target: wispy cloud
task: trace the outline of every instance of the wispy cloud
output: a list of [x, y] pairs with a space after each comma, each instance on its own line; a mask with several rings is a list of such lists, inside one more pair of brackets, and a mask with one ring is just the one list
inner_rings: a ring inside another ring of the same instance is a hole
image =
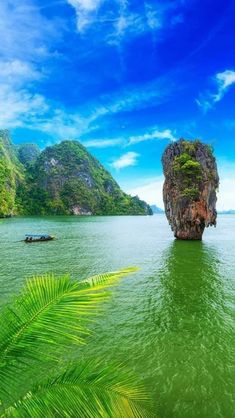
[[[0, 48], [1, 63], [0, 68], [0, 127], [5, 128], [26, 127], [30, 128], [35, 125], [43, 129], [43, 123], [40, 125], [47, 116], [50, 117], [51, 102], [42, 94], [40, 94], [39, 83], [46, 78], [50, 60], [56, 56], [56, 46], [61, 38], [61, 32], [58, 28], [56, 19], [51, 20], [42, 15], [34, 0], [7, 0], [0, 3], [0, 35], [1, 39]], [[44, 63], [48, 68], [44, 72]]]
[[[0, 127], [12, 129], [18, 127], [40, 131], [59, 140], [64, 138], [79, 139], [84, 135], [102, 127], [104, 123], [108, 124], [114, 115], [124, 112], [130, 112], [160, 104], [167, 101], [173, 90], [176, 90], [177, 86], [174, 82], [169, 82], [170, 75], [159, 77], [149, 82], [135, 85], [131, 84], [112, 92], [110, 95], [100, 95], [90, 101], [71, 108], [64, 107], [62, 99], [54, 100], [52, 96], [47, 95], [46, 83], [49, 77], [53, 78], [55, 59], [60, 59], [57, 49], [63, 36], [63, 30], [60, 22], [56, 18], [50, 19], [40, 10], [44, 7], [38, 7], [35, 0], [7, 0], [0, 3], [0, 34], [1, 38], [0, 49], [1, 60], [0, 73]], [[127, 0], [115, 0], [116, 7], [111, 24], [112, 28], [120, 31], [118, 36], [132, 30], [141, 30], [141, 25], [146, 25], [146, 18], [149, 26], [158, 25], [156, 10], [146, 5], [146, 14], [140, 15], [130, 12]], [[79, 14], [76, 19], [94, 18], [107, 0], [66, 0]], [[91, 138], [88, 147], [106, 147], [120, 144], [120, 138], [99, 140]], [[80, 20], [81, 28], [85, 21]], [[88, 27], [84, 25], [84, 30]]]
[[[0, 96], [2, 112], [0, 112], [0, 127], [5, 128], [26, 127], [30, 129], [36, 129], [58, 138], [58, 140], [66, 137], [79, 139], [80, 136], [91, 132], [99, 126], [101, 126], [103, 118], [108, 117], [123, 112], [129, 112], [147, 107], [150, 103], [156, 105], [161, 103], [168, 99], [170, 92], [168, 83], [164, 78], [160, 78], [148, 83], [143, 84], [141, 87], [127, 87], [117, 91], [111, 95], [102, 96], [97, 102], [92, 101], [84, 106], [69, 111], [60, 104], [51, 100], [39, 93], [35, 94], [30, 88], [30, 82], [44, 76], [33, 65], [20, 61], [9, 62], [0, 69], [0, 84], [2, 87], [0, 90]], [[103, 147], [111, 144], [111, 142], [99, 143], [97, 141], [89, 144], [90, 146]], [[120, 138], [115, 138], [112, 143], [116, 144], [120, 142]], [[168, 133], [162, 133], [162, 137]]]
[[144, 1], [142, 10], [138, 12], [133, 12], [131, 4], [128, 0], [116, 0], [112, 2], [108, 0], [67, 0], [67, 3], [74, 8], [76, 15], [77, 28], [78, 32], [85, 34], [88, 30], [102, 27], [102, 31], [97, 33], [98, 35], [103, 37], [107, 43], [117, 45], [127, 38], [140, 35], [147, 32], [155, 32], [161, 29], [166, 20], [168, 25], [173, 26], [183, 21], [182, 14], [180, 16], [176, 13], [176, 19], [165, 19], [171, 9], [177, 8], [178, 2], [176, 1], [173, 6], [171, 2], [165, 2], [163, 6], [162, 2], [153, 3], [150, 1]]
[[32, 60], [40, 63], [44, 58], [54, 54], [54, 48], [53, 41], [58, 41], [62, 35], [61, 26], [59, 31], [56, 19], [50, 20], [40, 13], [40, 9], [36, 7], [33, 0], [6, 0], [0, 2], [0, 36], [1, 40], [0, 45], [0, 53], [3, 58], [7, 60], [18, 60], [27, 61]]
[[153, 140], [157, 139], [158, 140], [164, 139], [168, 139], [175, 142], [176, 138], [170, 129], [161, 130], [157, 129], [154, 129], [150, 132], [148, 132], [142, 135], [132, 136], [129, 139], [128, 145], [130, 145], [138, 143], [145, 141]]
[[218, 87], [218, 91], [217, 92], [214, 96], [214, 101], [216, 102], [220, 101], [228, 90], [235, 82], [235, 71], [229, 70], [224, 71], [224, 72], [216, 74], [216, 79]]
[[[174, 89], [175, 93], [179, 87], [173, 80], [174, 78], [174, 74], [168, 74], [168, 76], [162, 76], [155, 79], [149, 82], [134, 86], [133, 85], [129, 86], [127, 85], [125, 88], [118, 90], [111, 95], [104, 95], [99, 98], [99, 102], [96, 107], [99, 108], [99, 113], [107, 114], [108, 113], [113, 114], [121, 112], [129, 112], [127, 111], [142, 109], [149, 106], [149, 104], [154, 105], [160, 104], [168, 100]], [[103, 106], [101, 105], [103, 102]]]
[[235, 71], [233, 70], [226, 70], [223, 72], [217, 73], [213, 78], [213, 82], [215, 85], [215, 92], [207, 91], [205, 92], [200, 94], [198, 99], [195, 100], [198, 105], [203, 111], [205, 113], [213, 107], [215, 103], [219, 102], [224, 96], [226, 93], [232, 86], [235, 82]]
[[81, 32], [85, 31], [87, 27], [91, 25], [96, 17], [96, 13], [100, 6], [103, 0], [67, 0], [68, 4], [69, 4], [75, 9], [77, 22], [77, 28], [79, 32]]
[[5, 129], [6, 128], [21, 127], [25, 126], [29, 122], [33, 120], [39, 119], [44, 113], [48, 111], [48, 106], [46, 102], [44, 97], [39, 94], [30, 93], [29, 91], [22, 89], [14, 91], [10, 86], [6, 85], [1, 87], [0, 92], [0, 127]]
[[21, 85], [24, 81], [28, 82], [32, 80], [36, 80], [40, 79], [43, 75], [32, 63], [25, 61], [17, 59], [10, 60], [1, 62], [0, 71], [0, 81], [4, 83], [10, 83], [16, 85]]
[[139, 156], [139, 154], [135, 152], [130, 152], [123, 154], [120, 158], [116, 159], [111, 165], [116, 169], [121, 169], [129, 166], [133, 166], [137, 164], [137, 159]]
[[125, 135], [121, 137], [106, 139], [92, 139], [81, 142], [87, 147], [96, 148], [104, 148], [113, 147], [118, 145], [124, 147], [136, 144], [144, 141], [155, 140], [159, 140], [166, 139], [172, 141], [178, 140], [170, 129], [160, 130], [155, 127], [147, 130], [147, 132], [141, 135], [137, 135], [129, 136]]
[[112, 139], [93, 139], [86, 141], [82, 141], [83, 145], [89, 148], [104, 148], [113, 147], [117, 145], [119, 145], [123, 143], [123, 139], [121, 138], [114, 138]]
[[159, 29], [162, 27], [163, 23], [162, 15], [161, 14], [159, 5], [155, 6], [151, 5], [153, 4], [147, 3], [145, 1], [145, 14], [148, 27], [153, 30]]

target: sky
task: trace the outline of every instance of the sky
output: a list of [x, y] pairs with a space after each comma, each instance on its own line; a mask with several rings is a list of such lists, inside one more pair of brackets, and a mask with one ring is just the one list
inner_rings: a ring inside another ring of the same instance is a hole
[[126, 192], [139, 196], [149, 203], [162, 207], [162, 186], [163, 180], [161, 156], [166, 146], [181, 137], [191, 140], [198, 138], [214, 147], [220, 178], [220, 187], [217, 206], [219, 210], [228, 210], [235, 207], [235, 0], [30, 0], [1, 0], [0, 8], [0, 129], [10, 129], [14, 143], [35, 142], [42, 148], [64, 140], [79, 140], [96, 156]]

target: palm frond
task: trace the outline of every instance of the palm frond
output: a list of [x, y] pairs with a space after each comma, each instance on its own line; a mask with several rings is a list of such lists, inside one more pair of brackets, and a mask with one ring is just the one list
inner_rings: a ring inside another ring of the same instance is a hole
[[98, 311], [101, 302], [105, 302], [111, 293], [106, 289], [114, 285], [120, 278], [135, 271], [131, 268], [121, 271], [94, 277], [82, 282], [72, 280], [67, 276], [56, 278], [50, 275], [35, 277], [28, 281], [20, 296], [15, 299], [12, 304], [6, 307], [0, 316], [0, 399], [9, 395], [9, 381], [11, 386], [18, 383], [20, 369], [30, 367], [32, 362], [41, 362], [50, 359], [57, 360], [67, 347], [73, 344], [84, 344], [84, 338], [88, 333], [88, 317]]
[[110, 272], [97, 275], [91, 277], [87, 279], [83, 280], [79, 282], [79, 288], [82, 289], [100, 290], [103, 288], [108, 288], [106, 287], [116, 285], [118, 284], [118, 280], [124, 277], [125, 276], [135, 272], [139, 270], [139, 268], [135, 267], [128, 267], [118, 271]]
[[36, 386], [20, 400], [3, 412], [2, 418], [23, 418], [32, 417], [36, 418], [65, 417], [98, 418], [141, 418], [149, 416], [147, 410], [149, 407], [149, 398], [141, 384], [136, 384], [136, 376], [129, 372], [119, 365], [105, 366], [104, 362], [92, 361], [68, 366], [65, 370], [54, 377], [48, 379], [41, 384]]

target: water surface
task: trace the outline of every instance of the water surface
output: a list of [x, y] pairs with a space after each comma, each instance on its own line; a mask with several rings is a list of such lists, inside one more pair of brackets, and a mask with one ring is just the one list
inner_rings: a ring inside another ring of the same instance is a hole
[[[109, 360], [119, 360], [128, 364], [144, 380], [153, 400], [156, 417], [163, 418], [234, 418], [232, 356], [233, 295], [235, 271], [235, 216], [219, 216], [217, 228], [207, 229], [202, 242], [185, 242], [175, 241], [163, 215], [150, 217], [33, 217], [8, 219], [0, 221], [0, 248], [1, 260], [0, 283], [1, 288], [0, 301], [1, 306], [21, 287], [26, 278], [36, 273], [52, 272], [59, 274], [70, 272], [73, 277], [78, 280], [92, 274], [120, 268], [130, 265], [135, 265], [141, 268], [140, 272], [124, 280], [115, 292], [115, 296], [107, 305], [104, 317], [99, 319], [94, 328], [95, 332], [86, 348], [88, 355], [105, 356]], [[28, 245], [20, 241], [26, 233], [49, 233], [58, 236], [56, 241]]]

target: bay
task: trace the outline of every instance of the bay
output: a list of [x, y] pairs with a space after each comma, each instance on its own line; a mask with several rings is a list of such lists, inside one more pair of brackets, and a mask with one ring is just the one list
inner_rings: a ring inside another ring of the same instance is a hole
[[[68, 273], [75, 279], [80, 280], [90, 275], [134, 265], [140, 267], [140, 272], [124, 279], [114, 292], [114, 296], [105, 306], [104, 314], [92, 325], [94, 333], [89, 339], [86, 349], [87, 355], [104, 357], [109, 361], [118, 360], [135, 369], [136, 373], [144, 382], [152, 398], [156, 417], [165, 418], [232, 418], [234, 414], [234, 406], [232, 398], [234, 374], [232, 369], [233, 359], [233, 333], [235, 258], [235, 215], [219, 215], [217, 228], [210, 228], [205, 231], [202, 242], [183, 242], [174, 240], [164, 215], [156, 215], [151, 217], [24, 217], [0, 220], [0, 227], [0, 305], [3, 306], [22, 286], [26, 279], [35, 274], [52, 272], [58, 275]], [[57, 239], [50, 242], [27, 244], [21, 241], [26, 233], [47, 233], [56, 235]]]

